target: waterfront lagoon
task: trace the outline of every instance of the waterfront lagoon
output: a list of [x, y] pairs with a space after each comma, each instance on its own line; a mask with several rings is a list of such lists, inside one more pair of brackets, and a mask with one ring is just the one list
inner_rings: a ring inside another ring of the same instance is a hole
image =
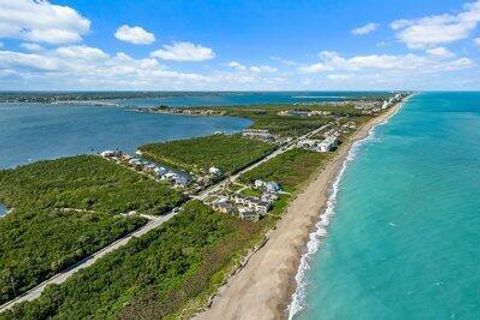
[[161, 96], [153, 98], [142, 98], [118, 100], [110, 101], [123, 107], [148, 107], [161, 105], [165, 105], [178, 107], [185, 106], [217, 106], [240, 105], [279, 104], [285, 103], [290, 104], [296, 103], [299, 104], [317, 102], [325, 102], [340, 101], [362, 97], [373, 97], [388, 94], [387, 92], [375, 91], [366, 92], [342, 91], [313, 92], [313, 91], [306, 92], [300, 91], [289, 91], [285, 92], [210, 92], [165, 94]]
[[7, 210], [7, 208], [3, 205], [0, 203], [0, 217], [1, 217], [6, 214]]
[[132, 112], [120, 108], [85, 106], [69, 106], [42, 104], [0, 104], [0, 168], [9, 168], [39, 160], [56, 158], [86, 153], [96, 153], [106, 149], [118, 149], [133, 154], [138, 146], [146, 143], [180, 139], [209, 135], [216, 131], [222, 131], [230, 133], [237, 132], [249, 125], [251, 121], [246, 119], [230, 117], [196, 117]]
[[335, 319], [480, 319], [478, 263], [480, 259], [480, 192], [480, 93], [422, 93], [413, 97], [387, 124], [377, 127], [373, 136], [356, 150], [340, 182], [334, 218], [328, 229], [328, 236], [322, 240], [318, 251], [308, 259], [310, 268], [304, 271], [305, 295], [300, 303], [303, 308], [292, 318], [300, 320]]

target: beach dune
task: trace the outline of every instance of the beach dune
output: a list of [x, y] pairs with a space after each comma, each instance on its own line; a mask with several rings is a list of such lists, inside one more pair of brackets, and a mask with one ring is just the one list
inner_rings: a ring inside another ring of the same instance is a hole
[[324, 211], [328, 200], [328, 192], [338, 173], [353, 143], [366, 137], [373, 126], [382, 122], [396, 112], [400, 105], [398, 104], [384, 113], [373, 119], [358, 130], [351, 139], [342, 145], [334, 158], [322, 171], [318, 173], [296, 198], [291, 203], [275, 229], [271, 232], [265, 245], [253, 254], [243, 268], [233, 275], [212, 300], [211, 306], [194, 318], [198, 320], [220, 319], [224, 320], [237, 319], [284, 319], [288, 317], [288, 306], [296, 286], [295, 277], [310, 234]]

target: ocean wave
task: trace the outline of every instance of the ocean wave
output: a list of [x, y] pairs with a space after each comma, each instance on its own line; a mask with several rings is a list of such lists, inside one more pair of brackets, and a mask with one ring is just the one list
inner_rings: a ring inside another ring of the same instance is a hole
[[307, 283], [305, 279], [307, 270], [310, 269], [309, 261], [314, 254], [319, 250], [323, 239], [327, 236], [327, 229], [332, 219], [335, 212], [335, 208], [340, 182], [350, 162], [354, 161], [357, 157], [363, 145], [369, 143], [380, 141], [375, 132], [378, 127], [387, 124], [394, 115], [403, 107], [403, 102], [397, 110], [381, 122], [371, 128], [366, 137], [353, 143], [338, 173], [332, 186], [331, 192], [327, 201], [327, 205], [324, 213], [320, 216], [320, 220], [316, 223], [314, 231], [309, 236], [309, 241], [307, 242], [306, 251], [301, 258], [298, 271], [295, 277], [297, 288], [292, 296], [292, 300], [287, 309], [288, 314], [288, 319], [291, 320], [304, 308], [304, 300], [306, 293]]

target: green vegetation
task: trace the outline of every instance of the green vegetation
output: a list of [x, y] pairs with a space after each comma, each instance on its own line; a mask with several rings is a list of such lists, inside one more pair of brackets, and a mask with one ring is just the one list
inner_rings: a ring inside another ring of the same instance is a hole
[[[139, 238], [132, 239], [127, 245], [107, 255], [88, 268], [79, 271], [62, 284], [48, 287], [37, 300], [20, 304], [0, 315], [1, 319], [138, 319], [189, 317], [206, 302], [249, 249], [260, 242], [266, 230], [272, 228], [280, 217], [291, 198], [289, 194], [282, 194], [266, 217], [258, 222], [246, 222], [234, 217], [217, 213], [198, 201], [191, 201], [184, 205], [180, 214], [160, 227]], [[0, 202], [16, 209], [0, 222], [0, 303], [26, 290], [47, 277], [145, 223], [141, 217], [124, 217], [117, 214], [133, 210], [148, 214], [162, 214], [185, 199], [180, 193], [135, 172], [94, 156], [81, 156], [53, 161], [44, 161], [12, 170], [0, 171]], [[201, 138], [145, 145], [140, 148], [145, 158], [180, 169], [202, 174], [212, 166], [218, 167], [226, 174], [234, 173], [263, 157], [275, 149], [275, 145], [233, 135], [217, 135]], [[281, 136], [300, 136], [329, 122], [343, 123], [350, 120], [358, 123], [367, 119], [351, 106], [322, 107], [308, 106], [310, 110], [332, 111], [330, 115], [321, 117], [279, 116], [278, 111], [295, 108], [291, 106], [219, 108], [229, 115], [249, 118], [254, 121], [252, 128], [264, 129]], [[240, 179], [248, 184], [257, 179], [276, 181], [285, 191], [295, 192], [330, 159], [331, 154], [292, 149], [244, 174]], [[258, 195], [260, 191], [249, 188], [241, 192], [246, 195]], [[238, 190], [239, 185], [232, 185], [229, 189]]]
[[308, 151], [300, 149], [292, 149], [264, 163], [250, 171], [245, 173], [241, 178], [241, 180], [247, 183], [253, 183], [256, 179], [269, 180], [274, 181], [280, 184], [284, 190], [291, 192], [296, 191], [299, 186], [303, 183], [332, 156], [328, 153], [320, 153]]
[[0, 302], [4, 302], [25, 291], [49, 277], [78, 261], [145, 223], [145, 219], [138, 217], [125, 217], [117, 214], [133, 210], [154, 215], [160, 215], [183, 200], [183, 195], [170, 189], [166, 186], [118, 165], [95, 156], [80, 156], [50, 161], [43, 161], [9, 170], [0, 171], [0, 202], [15, 210], [0, 220]]
[[240, 194], [247, 197], [253, 196], [254, 197], [259, 197], [263, 194], [262, 193], [260, 190], [252, 188], [246, 188], [241, 191]]
[[[282, 136], [300, 136], [320, 127], [337, 117], [348, 117], [352, 119], [362, 116], [361, 111], [355, 110], [352, 105], [338, 106], [315, 106], [301, 107], [289, 105], [284, 106], [274, 105], [268, 105], [264, 106], [258, 106], [227, 108], [222, 108], [227, 115], [242, 117], [251, 119], [255, 123], [249, 128], [258, 129], [267, 129], [270, 133]], [[277, 112], [285, 110], [295, 110], [300, 109], [306, 111], [328, 111], [332, 113], [328, 116], [314, 117], [288, 116], [279, 116]]]
[[249, 128], [256, 129], [267, 129], [270, 133], [282, 136], [300, 136], [321, 126], [327, 122], [328, 118], [323, 117], [319, 118], [289, 117], [278, 116], [277, 113], [285, 108], [266, 108], [260, 109], [244, 108], [238, 109], [230, 110], [229, 114], [232, 115], [248, 118], [254, 121], [254, 124]]
[[227, 272], [245, 254], [245, 250], [261, 239], [263, 229], [268, 221], [257, 223], [246, 222], [239, 219], [214, 212], [196, 200], [186, 204], [180, 214], [159, 228], [152, 231], [140, 238], [132, 240], [125, 246], [99, 260], [92, 266], [78, 272], [61, 285], [48, 287], [39, 298], [31, 302], [23, 303], [0, 315], [0, 319], [118, 319], [159, 319], [181, 313], [191, 315], [198, 306], [203, 304], [222, 282]]
[[82, 258], [100, 249], [123, 235], [132, 231], [145, 223], [145, 219], [138, 217], [132, 217], [114, 216], [102, 213], [81, 212], [45, 209], [16, 209], [0, 220], [0, 304], [7, 301], [24, 292], [49, 277], [78, 261]]
[[275, 147], [274, 145], [250, 139], [244, 138], [239, 135], [214, 135], [212, 136], [145, 145], [140, 148], [144, 157], [150, 160], [167, 165], [189, 171], [198, 172], [205, 172], [209, 167], [214, 166], [222, 170], [224, 174], [229, 174], [238, 171], [273, 151]]
[[0, 201], [9, 207], [50, 208], [70, 208], [90, 210], [113, 214], [137, 210], [141, 213], [159, 215], [167, 211], [181, 201], [183, 197], [179, 192], [175, 191], [164, 185], [116, 164], [95, 156], [79, 156], [49, 161], [42, 161], [29, 165], [10, 170], [0, 171]]

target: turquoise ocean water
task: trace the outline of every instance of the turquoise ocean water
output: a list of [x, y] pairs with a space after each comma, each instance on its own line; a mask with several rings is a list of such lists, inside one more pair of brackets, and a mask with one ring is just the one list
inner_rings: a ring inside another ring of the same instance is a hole
[[301, 289], [295, 296], [292, 318], [300, 320], [327, 319], [480, 319], [480, 93], [420, 93], [409, 100], [399, 112], [385, 124], [376, 128], [371, 138], [356, 146], [339, 182], [333, 209], [334, 214], [326, 233], [319, 231], [315, 241], [310, 241], [310, 251], [315, 247], [320, 249], [305, 259], [309, 267], [300, 273]]

